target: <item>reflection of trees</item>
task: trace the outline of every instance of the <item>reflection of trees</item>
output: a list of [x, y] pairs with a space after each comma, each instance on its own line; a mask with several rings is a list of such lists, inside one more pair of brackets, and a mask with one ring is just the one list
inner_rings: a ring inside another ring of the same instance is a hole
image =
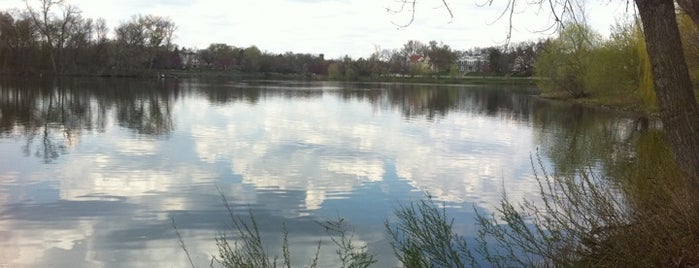
[[625, 117], [574, 105], [542, 101], [537, 106], [533, 118], [536, 142], [540, 147], [543, 154], [549, 158], [558, 172], [562, 174], [574, 174], [576, 170], [591, 166], [602, 168], [606, 173], [625, 162], [635, 154], [634, 143], [637, 136], [647, 131], [650, 126], [648, 120], [644, 118]]
[[629, 141], [626, 149], [631, 152], [625, 155], [616, 162], [618, 163], [608, 169], [608, 173], [615, 177], [624, 177], [628, 180], [639, 180], [636, 182], [646, 183], [649, 178], [658, 182], [668, 183], [682, 177], [679, 169], [675, 161], [669, 144], [665, 138], [663, 131], [659, 128], [652, 128], [635, 134]]
[[111, 110], [115, 110], [119, 124], [141, 134], [162, 135], [169, 133], [173, 128], [171, 112], [171, 104], [177, 91], [170, 84], [151, 84], [126, 80], [68, 80], [62, 81], [41, 80], [37, 81], [16, 81], [0, 84], [0, 136], [21, 136], [27, 140], [23, 150], [27, 156], [33, 154], [47, 162], [55, 160], [77, 141], [83, 132], [97, 131], [101, 132], [105, 130], [108, 116]]
[[527, 95], [499, 86], [464, 87], [410, 84], [387, 84], [385, 85], [376, 85], [361, 89], [351, 88], [339, 91], [341, 98], [347, 100], [354, 99], [371, 102], [377, 108], [398, 110], [407, 118], [426, 116], [430, 121], [438, 116], [444, 116], [451, 111], [466, 112], [526, 121], [533, 106], [532, 98]]
[[243, 101], [254, 105], [260, 100], [261, 93], [259, 88], [248, 88], [236, 87], [232, 85], [229, 85], [223, 82], [217, 83], [201, 83], [189, 81], [187, 83], [188, 89], [193, 89], [198, 91], [206, 97], [208, 101], [214, 104], [225, 104], [227, 103]]
[[198, 80], [196, 81], [190, 81], [186, 82], [186, 87], [190, 90], [196, 91], [199, 94], [203, 94], [212, 104], [223, 104], [235, 102], [245, 102], [251, 104], [257, 104], [261, 98], [285, 98], [290, 99], [322, 97], [325, 89], [328, 89], [323, 84], [303, 82], [284, 82], [276, 81], [270, 82], [264, 81], [231, 83], [227, 81], [204, 81]]
[[139, 134], [158, 135], [163, 135], [169, 133], [173, 128], [173, 124], [171, 116], [171, 108], [168, 99], [163, 99], [158, 95], [152, 95], [144, 98], [139, 98], [131, 102], [126, 102], [116, 107], [117, 111], [117, 119], [121, 126], [137, 131]]
[[26, 155], [34, 154], [46, 162], [50, 162], [66, 151], [67, 147], [71, 146], [76, 138], [75, 130], [94, 128], [94, 123], [90, 120], [83, 120], [92, 116], [88, 101], [80, 96], [73, 94], [64, 88], [53, 83], [41, 81], [32, 85], [27, 84], [10, 86], [3, 86], [0, 92], [0, 108], [3, 114], [0, 124], [0, 132], [8, 134], [18, 134], [26, 137], [26, 143], [23, 147]]
[[399, 88], [390, 88], [387, 93], [392, 106], [398, 108], [405, 117], [427, 116], [428, 119], [433, 119], [436, 115], [443, 116], [451, 109], [455, 108], [457, 102], [459, 97], [457, 92], [452, 89], [437, 89], [433, 87], [403, 87]]
[[267, 98], [318, 98], [327, 93], [338, 97], [344, 101], [352, 101], [369, 102], [377, 109], [392, 109], [400, 111], [406, 118], [419, 117], [424, 116], [431, 120], [438, 116], [444, 116], [451, 111], [469, 112], [508, 119], [527, 121], [533, 106], [533, 99], [519, 89], [515, 90], [501, 86], [486, 86], [474, 87], [407, 84], [342, 84], [327, 82], [281, 82], [277, 81], [241, 82], [191, 80], [183, 83], [182, 88], [204, 95], [212, 104], [223, 104], [235, 102], [246, 102], [255, 105], [260, 99]]

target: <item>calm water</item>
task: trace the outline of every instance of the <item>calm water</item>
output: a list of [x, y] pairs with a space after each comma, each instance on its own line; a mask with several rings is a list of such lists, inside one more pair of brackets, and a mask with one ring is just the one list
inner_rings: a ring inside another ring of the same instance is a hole
[[280, 250], [282, 222], [288, 224], [293, 262], [296, 266], [307, 266], [318, 241], [323, 240], [322, 266], [333, 267], [334, 250], [318, 222], [343, 217], [356, 229], [355, 240], [379, 256], [379, 267], [397, 265], [386, 239], [383, 221], [392, 217], [392, 209], [399, 204], [422, 198], [426, 191], [447, 205], [449, 214], [456, 217], [455, 227], [466, 236], [474, 235], [473, 208], [491, 209], [506, 188], [510, 197], [521, 198], [536, 195], [537, 185], [531, 168], [530, 155], [539, 152], [545, 165], [565, 173], [588, 164], [603, 169], [610, 163], [634, 156], [631, 142], [645, 122], [573, 106], [540, 101], [520, 89], [497, 86], [451, 86], [275, 82], [185, 81], [142, 81], [118, 80], [91, 80], [3, 82], [0, 88], [0, 267], [188, 267], [188, 263], [172, 225], [173, 218], [195, 262], [208, 268], [211, 255], [216, 253], [215, 237], [230, 225], [218, 188], [241, 216], [251, 209], [271, 250]]

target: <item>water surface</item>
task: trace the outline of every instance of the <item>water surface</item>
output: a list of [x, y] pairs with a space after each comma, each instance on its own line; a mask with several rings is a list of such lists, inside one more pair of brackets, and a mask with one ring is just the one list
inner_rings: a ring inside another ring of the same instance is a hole
[[383, 222], [392, 219], [392, 208], [424, 197], [426, 192], [447, 206], [458, 230], [466, 236], [474, 236], [473, 207], [489, 210], [497, 203], [504, 189], [516, 200], [537, 194], [530, 156], [539, 153], [546, 166], [564, 173], [586, 165], [601, 167], [634, 154], [628, 145], [644, 121], [575, 106], [538, 100], [527, 89], [498, 86], [447, 86], [396, 84], [350, 84], [323, 82], [246, 82], [194, 80], [158, 81], [80, 79], [61, 81], [15, 81], [1, 83], [0, 92], [0, 267], [187, 267], [188, 261], [173, 229], [173, 219], [194, 260], [201, 267], [208, 267], [212, 254], [216, 253], [215, 237], [231, 225], [219, 192], [223, 193], [236, 214], [245, 215], [251, 209], [271, 250], [280, 250], [282, 222], [288, 224], [294, 266], [307, 266], [318, 241], [323, 240], [322, 267], [332, 267], [335, 260], [334, 250], [318, 222], [342, 217], [355, 228], [355, 241], [378, 255], [379, 267], [397, 265], [387, 242]]

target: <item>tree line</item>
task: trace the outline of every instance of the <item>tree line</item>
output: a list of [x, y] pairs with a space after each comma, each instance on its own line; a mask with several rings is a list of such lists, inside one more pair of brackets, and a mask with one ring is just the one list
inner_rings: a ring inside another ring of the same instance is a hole
[[110, 30], [103, 19], [83, 18], [78, 7], [61, 1], [39, 0], [37, 9], [27, 2], [26, 9], [0, 12], [0, 69], [5, 73], [27, 74], [48, 72], [59, 74], [83, 73], [88, 71], [92, 73], [104, 73], [127, 70], [139, 70], [163, 68], [172, 68], [178, 64], [177, 51], [172, 41], [176, 27], [175, 23], [169, 18], [151, 15], [136, 15], [113, 29], [114, 37], [109, 39]]
[[367, 58], [360, 58], [354, 61], [349, 57], [334, 61], [328, 66], [328, 77], [334, 79], [355, 80], [359, 77], [366, 76], [372, 77], [395, 76], [407, 77], [426, 76], [439, 78], [441, 76], [459, 76], [467, 74], [490, 75], [506, 75], [529, 76], [533, 75], [533, 64], [538, 53], [547, 44], [547, 40], [529, 41], [507, 45], [482, 48], [473, 48], [465, 50], [452, 49], [449, 45], [432, 40], [426, 43], [416, 40], [409, 40], [401, 48], [391, 49], [382, 49], [377, 47], [373, 53]]
[[48, 0], [27, 1], [25, 10], [0, 11], [0, 72], [12, 74], [35, 74], [42, 73], [65, 74], [89, 74], [104, 75], [137, 74], [144, 71], [181, 69], [231, 71], [259, 73], [299, 74], [305, 76], [321, 75], [340, 80], [355, 80], [361, 77], [378, 77], [390, 75], [409, 76], [427, 76], [460, 75], [465, 73], [459, 60], [465, 56], [477, 57], [478, 67], [468, 72], [493, 75], [517, 75], [528, 76], [533, 73], [533, 65], [536, 55], [547, 42], [524, 42], [508, 46], [498, 46], [457, 50], [446, 44], [433, 41], [426, 43], [415, 40], [408, 41], [399, 49], [376, 49], [369, 57], [354, 59], [348, 56], [338, 59], [326, 60], [323, 54], [296, 53], [288, 52], [280, 54], [263, 51], [255, 46], [243, 48], [223, 43], [214, 43], [203, 49], [185, 48], [172, 42], [178, 26], [171, 18], [154, 15], [135, 15], [113, 28], [109, 28], [103, 18], [84, 18], [79, 8], [64, 1]]

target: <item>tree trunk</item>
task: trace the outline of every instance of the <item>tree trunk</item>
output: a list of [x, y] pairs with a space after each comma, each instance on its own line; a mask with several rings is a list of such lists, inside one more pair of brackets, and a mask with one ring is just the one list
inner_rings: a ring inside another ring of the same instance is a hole
[[686, 12], [697, 26], [699, 26], [699, 3], [695, 0], [677, 0], [678, 5]]
[[666, 134], [674, 152], [677, 163], [692, 182], [695, 189], [699, 189], [699, 110], [683, 52], [679, 31], [676, 20], [675, 8], [673, 0], [635, 0], [641, 16], [645, 38], [653, 75], [656, 94], [660, 111], [660, 115]]

